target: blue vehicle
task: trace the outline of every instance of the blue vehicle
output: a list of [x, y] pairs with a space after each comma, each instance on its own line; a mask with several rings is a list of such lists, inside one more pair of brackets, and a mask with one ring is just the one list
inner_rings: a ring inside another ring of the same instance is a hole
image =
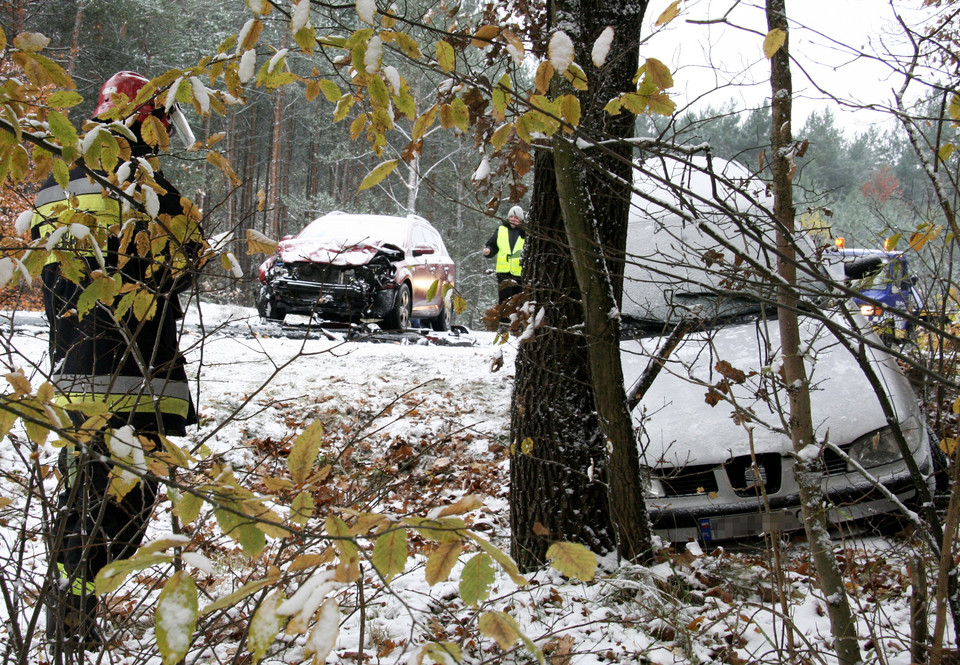
[[904, 253], [895, 251], [836, 247], [826, 251], [824, 257], [829, 270], [834, 279], [843, 280], [858, 288], [863, 297], [855, 297], [854, 302], [863, 314], [875, 327], [882, 340], [889, 345], [895, 343], [902, 344], [910, 337], [913, 325], [895, 311], [918, 315], [923, 309], [923, 300], [916, 287], [917, 278], [910, 273], [908, 261]]

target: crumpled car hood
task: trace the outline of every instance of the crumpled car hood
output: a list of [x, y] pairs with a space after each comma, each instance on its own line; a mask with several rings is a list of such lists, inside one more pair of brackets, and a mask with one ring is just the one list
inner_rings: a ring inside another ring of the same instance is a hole
[[319, 241], [311, 238], [303, 239], [293, 238], [279, 243], [278, 248], [278, 254], [283, 263], [300, 262], [304, 261], [314, 263], [345, 266], [358, 266], [368, 264], [383, 247], [385, 243], [369, 242], [345, 246], [342, 242], [330, 241]]
[[[788, 397], [771, 373], [780, 371], [780, 357], [762, 359], [761, 350], [769, 342], [769, 348], [780, 350], [779, 322], [775, 321], [742, 324], [688, 335], [674, 351], [633, 414], [635, 425], [643, 428], [640, 438], [642, 463], [651, 466], [675, 467], [690, 464], [717, 464], [751, 452], [751, 427], [754, 452], [787, 452], [793, 448], [776, 406], [779, 401], [784, 415], [789, 413]], [[816, 437], [841, 445], [887, 425], [879, 401], [855, 358], [813, 320], [801, 318], [801, 335], [805, 346], [810, 343], [816, 361], [806, 363], [812, 387], [811, 404]], [[914, 391], [889, 355], [874, 350], [875, 364], [901, 422], [919, 410]], [[620, 342], [626, 388], [630, 389], [663, 339], [658, 337]], [[730, 396], [737, 406], [722, 400], [711, 406], [705, 399], [710, 387], [725, 379], [716, 366], [721, 359], [748, 375], [743, 383], [730, 385]], [[749, 420], [737, 419], [738, 406], [741, 414], [752, 410]]]

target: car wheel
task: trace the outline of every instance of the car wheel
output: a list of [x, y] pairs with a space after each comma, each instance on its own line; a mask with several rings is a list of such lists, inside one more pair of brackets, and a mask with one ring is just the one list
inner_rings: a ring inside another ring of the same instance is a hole
[[442, 332], [450, 330], [450, 323], [448, 311], [445, 303], [441, 303], [441, 310], [438, 316], [431, 320], [431, 326], [433, 330]]
[[281, 322], [285, 319], [286, 312], [283, 308], [278, 307], [270, 295], [270, 294], [265, 286], [261, 291], [257, 301], [257, 310], [263, 320]]
[[393, 309], [384, 320], [384, 324], [389, 328], [404, 330], [409, 327], [411, 316], [411, 306], [412, 298], [409, 284], [405, 283], [399, 287], [395, 300]]

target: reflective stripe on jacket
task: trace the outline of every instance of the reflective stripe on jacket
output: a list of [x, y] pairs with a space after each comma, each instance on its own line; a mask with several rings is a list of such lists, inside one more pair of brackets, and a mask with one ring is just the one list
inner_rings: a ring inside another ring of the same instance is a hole
[[[57, 233], [56, 250], [42, 272], [44, 306], [50, 326], [51, 381], [59, 404], [103, 403], [115, 417], [110, 426], [131, 425], [135, 430], [183, 436], [187, 425], [198, 421], [190, 395], [183, 357], [179, 351], [177, 321], [183, 316], [174, 280], [168, 278], [163, 256], [140, 256], [132, 244], [123, 249], [115, 227], [121, 222], [121, 202], [103, 195], [103, 188], [76, 168], [65, 191], [50, 177], [37, 196], [31, 236], [41, 240]], [[105, 268], [109, 277], [119, 276], [124, 284], [135, 284], [155, 299], [156, 307], [154, 316], [138, 321], [131, 306], [123, 316], [116, 316], [114, 307], [98, 303], [78, 317], [80, 298], [89, 283], [89, 272]], [[154, 178], [167, 192], [160, 196], [160, 214], [174, 216], [183, 212], [178, 191], [157, 172]], [[63, 228], [78, 222], [88, 227], [93, 237], [78, 237]], [[77, 264], [68, 266], [64, 253], [73, 254], [83, 271], [77, 284]]]
[[508, 273], [515, 276], [520, 276], [522, 272], [522, 267], [520, 261], [522, 250], [526, 241], [523, 236], [519, 236], [516, 241], [513, 248], [510, 248], [509, 241], [509, 229], [506, 225], [501, 225], [498, 230], [497, 241], [498, 250], [495, 269], [497, 273]]
[[[31, 224], [36, 237], [45, 238], [56, 232], [61, 225], [61, 218], [68, 223], [78, 222], [87, 226], [95, 237], [91, 240], [80, 242], [67, 231], [62, 233], [53, 249], [73, 251], [80, 255], [93, 255], [95, 251], [90, 243], [97, 242], [99, 249], [104, 250], [104, 240], [109, 227], [120, 223], [121, 207], [119, 201], [104, 195], [102, 186], [85, 178], [69, 181], [66, 191], [57, 185], [44, 187], [38, 194], [35, 203], [35, 209]], [[48, 256], [47, 263], [54, 263], [58, 259], [52, 253]], [[93, 216], [96, 220], [90, 220], [88, 216]]]

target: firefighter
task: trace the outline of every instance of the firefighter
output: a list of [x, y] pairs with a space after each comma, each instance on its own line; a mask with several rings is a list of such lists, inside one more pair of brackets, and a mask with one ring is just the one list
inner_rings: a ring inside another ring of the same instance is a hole
[[484, 256], [495, 256], [496, 260], [495, 270], [498, 282], [499, 303], [502, 305], [512, 297], [520, 293], [522, 269], [521, 258], [522, 252], [525, 242], [526, 232], [523, 226], [525, 219], [524, 210], [518, 204], [509, 209], [507, 222], [500, 225], [498, 229], [485, 244], [483, 251]]
[[[157, 496], [158, 483], [147, 474], [144, 453], [159, 445], [161, 436], [184, 436], [188, 425], [198, 422], [178, 345], [177, 326], [182, 313], [178, 294], [190, 287], [204, 248], [196, 215], [158, 168], [153, 149], [141, 137], [141, 131], [164, 129], [192, 144], [194, 138], [179, 108], [163, 109], [151, 98], [123, 119], [117, 116], [149, 81], [138, 73], [123, 71], [111, 77], [103, 84], [94, 116], [99, 121], [124, 122], [136, 139], [130, 142], [131, 159], [116, 170], [128, 178], [117, 187], [125, 191], [132, 181], [149, 173], [159, 187], [155, 220], [142, 212], [130, 213], [118, 194], [103, 187], [107, 174], [97, 171], [98, 179], [79, 166], [72, 170], [65, 190], [50, 176], [37, 195], [31, 228], [33, 239], [45, 239], [55, 250], [42, 271], [43, 302], [49, 326], [51, 377], [57, 402], [65, 406], [76, 427], [58, 457], [63, 486], [47, 546], [56, 579], [48, 608], [47, 631], [57, 662], [66, 654], [98, 649], [103, 642], [96, 621], [98, 603], [93, 578], [110, 561], [132, 555], [142, 540]], [[120, 294], [134, 293], [141, 306], [122, 307], [119, 294], [113, 307], [81, 298], [85, 288], [103, 276], [114, 278]], [[135, 470], [122, 472], [109, 459], [129, 459]], [[162, 229], [180, 229], [163, 243], [155, 242]]]

